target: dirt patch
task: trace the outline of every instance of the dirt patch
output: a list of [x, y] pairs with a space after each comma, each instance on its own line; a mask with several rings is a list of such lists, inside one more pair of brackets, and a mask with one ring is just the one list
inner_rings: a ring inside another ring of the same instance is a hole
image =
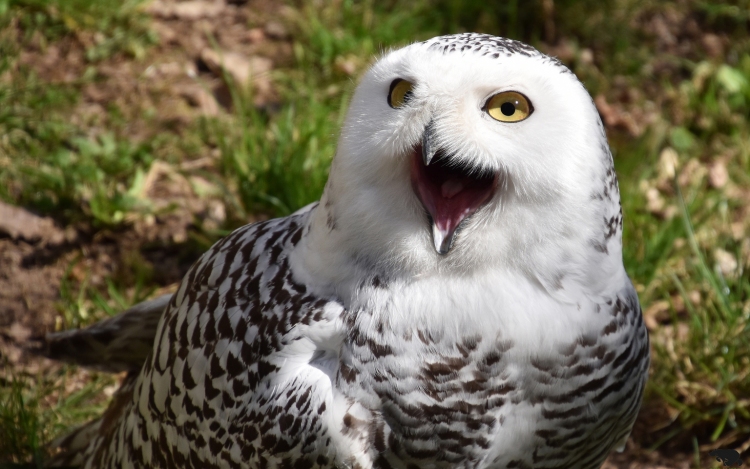
[[[85, 233], [72, 242], [56, 245], [43, 245], [22, 240], [0, 239], [0, 320], [0, 336], [12, 339], [37, 336], [68, 326], [60, 314], [62, 298], [61, 291], [64, 282], [69, 294], [76, 298], [81, 288], [90, 288], [105, 291], [109, 280], [121, 285], [133, 285], [140, 270], [149, 281], [167, 289], [175, 286], [199, 254], [197, 249], [186, 242], [161, 246], [142, 237], [133, 229], [119, 232], [100, 232], [91, 238]], [[102, 312], [92, 312], [98, 317], [104, 317]], [[19, 328], [28, 332], [20, 333]]]
[[[150, 166], [136, 196], [151, 205], [149, 215], [134, 217], [116, 229], [98, 228], [85, 223], [65, 227], [58, 221], [29, 212], [22, 207], [0, 206], [0, 365], [0, 384], [23, 383], [24, 388], [33, 390], [40, 376], [52, 392], [38, 405], [54, 409], [62, 398], [96, 383], [106, 385], [101, 393], [86, 398], [89, 405], [103, 402], [115, 392], [117, 380], [79, 368], [73, 369], [28, 352], [43, 334], [92, 322], [108, 314], [90, 298], [95, 291], [115, 312], [118, 308], [109, 291], [112, 285], [129, 302], [148, 294], [156, 295], [174, 290], [193, 262], [207, 249], [220, 230], [230, 227], [222, 193], [210, 175], [218, 174], [219, 154], [208, 149], [206, 154], [189, 154], [178, 163], [157, 160]], [[102, 38], [84, 31], [47, 44], [40, 34], [18, 44], [26, 44], [19, 57], [16, 69], [32, 70], [42, 81], [80, 88], [81, 97], [70, 115], [70, 123], [84, 130], [90, 139], [117, 128], [128, 141], [146, 141], [156, 134], [168, 132], [181, 137], [201, 116], [220, 116], [232, 109], [228, 81], [251, 93], [256, 106], [272, 106], [279, 100], [270, 78], [273, 69], [290, 63], [291, 41], [281, 24], [273, 21], [280, 16], [275, 2], [159, 2], [150, 3], [151, 25], [160, 40], [139, 59], [121, 52], [98, 62], [87, 61], [85, 52]], [[22, 37], [21, 25], [15, 24], [17, 38]], [[139, 283], [149, 288], [139, 292]]]
[[[85, 73], [96, 78], [83, 86], [80, 102], [71, 114], [71, 122], [95, 135], [109, 129], [110, 109], [116, 107], [120, 119], [127, 121], [127, 138], [136, 141], [166, 130], [180, 135], [193, 120], [203, 115], [217, 115], [232, 107], [226, 81], [231, 80], [253, 93], [255, 105], [266, 106], [279, 100], [270, 78], [272, 69], [290, 62], [291, 44], [284, 26], [276, 20], [281, 13], [276, 2], [174, 1], [161, 0], [149, 3], [146, 8], [159, 41], [140, 59], [120, 53], [94, 64], [86, 60], [86, 51], [103, 39], [92, 33], [82, 32], [48, 44], [39, 35], [32, 37], [20, 54], [19, 63], [49, 83], [76, 83]], [[90, 227], [63, 227], [31, 214], [25, 219], [2, 218], [10, 226], [0, 230], [0, 335], [11, 337], [10, 327], [22, 327], [36, 335], [61, 327], [59, 309], [61, 282], [67, 277], [72, 289], [81, 288], [83, 283], [90, 287], [104, 288], [107, 279], [118, 278], [127, 285], [128, 268], [147, 270], [150, 278], [163, 288], [175, 284], [205, 247], [189, 239], [194, 227], [210, 231], [222, 227], [226, 219], [226, 211], [211, 182], [192, 173], [213, 171], [218, 155], [199, 155], [177, 168], [158, 161], [151, 166], [141, 195], [152, 203], [155, 215], [135, 220], [120, 231], [96, 230]], [[42, 223], [45, 239], [16, 232], [29, 229], [29, 220]]]
[[[278, 102], [278, 97], [270, 78], [272, 69], [290, 64], [292, 49], [286, 29], [276, 20], [281, 14], [280, 6], [273, 2], [264, 1], [234, 2], [174, 1], [160, 0], [149, 3], [145, 10], [152, 16], [151, 28], [158, 38], [158, 43], [139, 59], [119, 53], [93, 64], [86, 60], [86, 52], [103, 40], [99, 35], [85, 31], [49, 44], [38, 34], [34, 35], [20, 54], [18, 65], [30, 70], [47, 82], [74, 84], [84, 76], [94, 76], [82, 87], [83, 98], [72, 114], [72, 123], [88, 128], [95, 134], [108, 128], [112, 107], [118, 110], [119, 118], [128, 121], [127, 136], [133, 140], [140, 140], [167, 129], [179, 133], [199, 115], [217, 115], [222, 108], [232, 107], [226, 80], [232, 80], [242, 88], [252, 92], [256, 106], [264, 106]], [[17, 25], [19, 38], [23, 33], [21, 26]]]
[[37, 265], [33, 260], [37, 251], [33, 245], [24, 241], [13, 241], [9, 239], [0, 239], [0, 306], [0, 333], [12, 337], [19, 337], [17, 332], [10, 333], [12, 329], [20, 327], [29, 330], [31, 334], [50, 329], [54, 326], [57, 315], [55, 303], [59, 298], [60, 280], [64, 271], [56, 265]]

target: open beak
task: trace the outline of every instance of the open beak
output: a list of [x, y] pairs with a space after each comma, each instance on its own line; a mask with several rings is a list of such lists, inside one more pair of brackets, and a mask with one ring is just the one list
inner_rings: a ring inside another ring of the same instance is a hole
[[456, 162], [453, 156], [436, 145], [434, 124], [432, 120], [425, 128], [421, 144], [415, 150], [412, 158], [411, 173], [412, 186], [417, 196], [429, 214], [434, 246], [438, 254], [445, 255], [452, 249], [455, 236], [469, 217], [490, 200], [496, 189], [499, 177], [497, 173], [484, 171]]

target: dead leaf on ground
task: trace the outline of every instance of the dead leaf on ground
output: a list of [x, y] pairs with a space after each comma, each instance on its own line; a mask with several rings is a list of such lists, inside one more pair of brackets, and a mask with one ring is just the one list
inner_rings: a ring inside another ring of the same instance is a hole
[[714, 188], [718, 189], [722, 188], [726, 185], [729, 180], [729, 176], [728, 171], [724, 162], [722, 161], [715, 161], [710, 167], [708, 173], [709, 184]]
[[718, 58], [724, 55], [724, 45], [721, 37], [715, 34], [707, 33], [702, 36], [701, 41], [704, 49], [709, 56], [713, 58]]
[[186, 20], [196, 20], [206, 18], [214, 18], [220, 15], [226, 7], [225, 3], [221, 0], [211, 1], [192, 0], [183, 2], [173, 3], [160, 0], [156, 0], [146, 8], [147, 12], [159, 18]]
[[60, 244], [66, 240], [66, 233], [57, 227], [51, 218], [38, 216], [22, 208], [0, 202], [0, 232], [5, 233], [13, 239], [23, 239], [29, 241], [33, 241], [42, 240], [46, 243], [55, 244]]
[[594, 101], [597, 108], [606, 126], [610, 128], [620, 128], [625, 130], [631, 135], [635, 137], [640, 136], [643, 132], [642, 125], [638, 124], [632, 114], [624, 110], [618, 105], [608, 103], [605, 95], [597, 95]]
[[213, 94], [207, 90], [202, 86], [198, 84], [191, 85], [186, 85], [179, 87], [178, 93], [187, 100], [189, 104], [201, 110], [205, 116], [215, 116], [219, 114], [219, 105]]
[[278, 22], [274, 21], [269, 21], [265, 26], [264, 31], [267, 36], [274, 39], [284, 39], [288, 37], [288, 33], [284, 25]]
[[246, 87], [250, 84], [251, 80], [258, 81], [261, 75], [266, 74], [273, 68], [273, 61], [264, 57], [254, 56], [248, 57], [240, 53], [231, 51], [221, 52], [209, 48], [205, 48], [201, 51], [200, 58], [215, 75], [222, 77], [224, 71], [230, 75], [232, 79], [242, 87]]

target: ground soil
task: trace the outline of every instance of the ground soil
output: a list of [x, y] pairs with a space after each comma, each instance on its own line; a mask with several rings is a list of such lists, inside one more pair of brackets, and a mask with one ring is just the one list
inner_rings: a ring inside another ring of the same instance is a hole
[[[146, 6], [159, 42], [140, 59], [120, 53], [93, 65], [97, 78], [83, 87], [81, 98], [70, 119], [95, 134], [107, 128], [109, 118], [106, 109], [114, 104], [127, 122], [127, 137], [137, 142], [159, 132], [184, 133], [191, 122], [203, 115], [218, 115], [231, 109], [226, 79], [227, 75], [246, 87], [252, 87], [256, 106], [270, 105], [278, 99], [269, 77], [272, 70], [290, 62], [291, 44], [284, 26], [278, 20], [281, 13], [275, 2], [259, 1], [242, 2], [204, 1], [173, 2], [157, 0]], [[199, 243], [191, 242], [190, 235], [196, 220], [213, 222], [213, 228], [225, 221], [226, 211], [214, 198], [196, 195], [195, 185], [210, 183], [185, 174], [194, 169], [213, 169], [216, 154], [197, 155], [177, 168], [157, 162], [146, 177], [146, 194], [155, 204], [157, 214], [111, 230], [86, 226], [61, 226], [59, 221], [37, 215], [18, 208], [12, 219], [0, 206], [0, 322], [0, 337], [35, 336], [61, 327], [59, 311], [61, 283], [66, 280], [75, 291], [85, 281], [90, 288], [105, 285], [107, 278], [125, 274], [134, 263], [144, 264], [153, 282], [165, 289], [173, 288], [202, 250]], [[82, 33], [39, 47], [32, 41], [21, 53], [20, 64], [31, 69], [43, 80], [54, 83], [76, 82], [92, 65], [84, 59], [86, 49], [97, 40], [94, 34]], [[248, 68], [254, 73], [251, 77], [233, 71]], [[156, 122], [143, 119], [145, 113], [158, 115]], [[34, 229], [23, 229], [32, 222]]]

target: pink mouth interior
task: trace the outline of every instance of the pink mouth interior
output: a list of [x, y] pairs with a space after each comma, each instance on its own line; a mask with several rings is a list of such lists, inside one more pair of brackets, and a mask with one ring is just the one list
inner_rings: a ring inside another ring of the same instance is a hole
[[478, 174], [472, 174], [468, 169], [450, 165], [442, 152], [438, 151], [430, 165], [426, 167], [423, 162], [421, 146], [417, 146], [412, 160], [411, 177], [415, 192], [424, 206], [430, 214], [435, 226], [443, 240], [447, 240], [448, 245], [444, 249], [440, 248], [441, 242], [435, 240], [436, 249], [442, 254], [446, 253], [449, 248], [453, 238], [462, 221], [472, 214], [491, 198], [497, 183], [497, 175], [484, 173]]

